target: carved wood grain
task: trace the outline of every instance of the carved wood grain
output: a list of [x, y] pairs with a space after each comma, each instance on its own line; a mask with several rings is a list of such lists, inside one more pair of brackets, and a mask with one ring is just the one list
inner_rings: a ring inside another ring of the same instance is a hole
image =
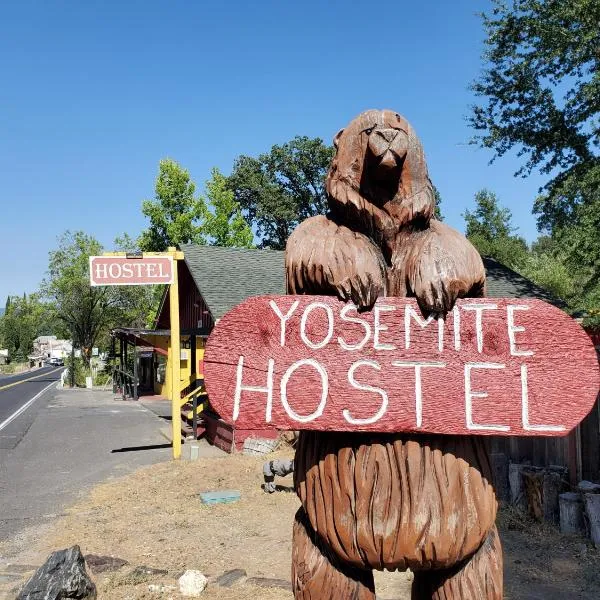
[[[250, 298], [220, 320], [208, 341], [204, 357], [206, 385], [213, 406], [224, 419], [243, 429], [295, 429], [491, 435], [565, 435], [583, 419], [595, 403], [599, 378], [595, 350], [582, 328], [564, 312], [539, 300], [490, 299], [458, 301], [456, 311], [440, 323], [433, 319], [427, 326], [413, 298], [379, 298], [373, 311], [359, 314], [355, 311], [344, 312], [348, 306], [331, 297], [287, 297]], [[241, 389], [247, 387], [265, 388], [272, 359], [272, 400], [271, 421], [267, 421], [267, 392]], [[365, 329], [371, 333], [361, 350], [344, 350], [339, 339], [354, 347], [366, 338]], [[419, 404], [416, 386], [417, 371], [412, 362], [427, 365], [420, 368], [421, 392]], [[382, 390], [387, 394], [387, 407], [378, 420], [366, 422], [382, 409]], [[322, 401], [325, 378], [328, 392], [321, 413], [314, 418]], [[239, 414], [234, 422], [236, 390], [239, 386]], [[315, 346], [329, 340], [322, 348], [307, 347], [307, 340]], [[316, 361], [293, 368], [302, 360]]]
[[302, 431], [296, 453], [294, 477], [295, 487], [313, 528], [339, 558], [357, 567], [381, 569], [436, 569], [449, 567], [477, 550], [494, 523], [497, 505], [491, 481], [491, 470], [482, 439], [453, 436], [385, 436], [381, 435], [309, 432]]

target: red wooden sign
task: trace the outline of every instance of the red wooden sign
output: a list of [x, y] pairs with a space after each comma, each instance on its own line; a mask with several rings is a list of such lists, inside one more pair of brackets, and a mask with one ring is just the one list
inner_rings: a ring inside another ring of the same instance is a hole
[[129, 258], [122, 256], [90, 256], [90, 286], [119, 285], [142, 285], [169, 284], [173, 283], [173, 258], [169, 256], [156, 256], [140, 258]]
[[414, 299], [380, 298], [371, 312], [358, 313], [354, 306], [326, 296], [272, 296], [250, 298], [221, 318], [208, 340], [204, 357], [205, 382], [211, 404], [224, 419], [243, 429], [275, 428], [350, 431], [397, 431], [452, 434], [502, 435], [566, 435], [593, 407], [600, 384], [597, 355], [587, 334], [574, 320], [557, 308], [538, 300], [512, 299], [463, 299], [445, 319], [423, 318]]

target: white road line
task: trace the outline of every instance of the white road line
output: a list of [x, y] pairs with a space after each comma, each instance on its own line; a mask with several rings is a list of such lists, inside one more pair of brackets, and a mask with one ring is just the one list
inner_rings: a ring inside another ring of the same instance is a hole
[[58, 384], [58, 382], [54, 381], [44, 388], [26, 403], [0, 424], [0, 431], [8, 425], [21, 414], [27, 410], [41, 395], [51, 387]]

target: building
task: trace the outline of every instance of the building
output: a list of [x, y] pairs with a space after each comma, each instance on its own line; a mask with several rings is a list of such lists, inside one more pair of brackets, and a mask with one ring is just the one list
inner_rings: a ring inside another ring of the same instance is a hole
[[[180, 363], [180, 385], [182, 404], [203, 382], [203, 358], [205, 342], [213, 327], [224, 314], [248, 297], [269, 294], [285, 294], [285, 278], [283, 266], [283, 251], [183, 245], [184, 260], [178, 261], [181, 347], [179, 351]], [[118, 381], [120, 390], [135, 398], [141, 395], [152, 394], [166, 398], [170, 397], [172, 371], [169, 367], [174, 352], [171, 347], [169, 294], [165, 290], [154, 329], [116, 329], [112, 331], [115, 344], [112, 353], [118, 363]], [[202, 420], [204, 427], [210, 428], [209, 437], [220, 446], [230, 449], [232, 444], [240, 444], [250, 432], [235, 432], [205, 407]], [[264, 431], [263, 436], [272, 435], [273, 432]]]
[[[223, 315], [248, 297], [261, 295], [285, 293], [284, 251], [244, 249], [186, 245], [181, 248], [185, 259], [178, 262], [180, 309], [181, 347], [179, 353], [181, 370], [180, 387], [183, 399], [194, 390], [202, 379], [205, 341], [214, 326]], [[165, 291], [155, 328], [150, 330], [136, 329], [117, 329], [112, 333], [121, 346], [112, 353], [119, 357], [120, 370], [124, 373], [125, 381], [121, 384], [133, 395], [152, 393], [167, 398], [169, 394], [171, 371], [169, 367], [172, 351], [170, 346], [169, 297]], [[506, 454], [514, 462], [528, 461], [541, 466], [551, 464], [568, 466], [572, 477], [600, 480], [600, 422], [597, 402], [595, 408], [576, 430], [564, 438], [525, 438], [505, 437], [492, 439], [492, 451]], [[541, 299], [565, 310], [565, 304], [517, 273], [490, 258], [484, 258], [487, 280], [487, 296], [492, 297]], [[202, 416], [209, 439], [228, 449], [241, 443], [248, 432], [237, 432], [219, 420], [207, 405]]]
[[46, 336], [38, 336], [33, 342], [33, 352], [32, 356], [41, 357], [44, 359], [53, 358], [61, 358], [63, 359], [70, 355], [72, 347], [71, 341], [67, 340], [57, 339], [57, 336], [50, 335]]

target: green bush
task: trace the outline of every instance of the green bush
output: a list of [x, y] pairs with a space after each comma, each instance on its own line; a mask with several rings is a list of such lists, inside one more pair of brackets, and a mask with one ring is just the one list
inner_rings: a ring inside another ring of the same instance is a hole
[[109, 372], [106, 370], [101, 370], [103, 371], [98, 371], [96, 375], [93, 380], [93, 387], [102, 387], [106, 386], [111, 382], [112, 378], [111, 372]]
[[80, 358], [76, 358], [68, 357], [65, 363], [68, 371], [65, 380], [65, 385], [71, 385], [71, 370], [74, 365], [74, 370], [75, 380], [74, 382], [76, 387], [86, 387], [86, 376], [88, 376], [88, 371], [85, 367], [83, 360]]

